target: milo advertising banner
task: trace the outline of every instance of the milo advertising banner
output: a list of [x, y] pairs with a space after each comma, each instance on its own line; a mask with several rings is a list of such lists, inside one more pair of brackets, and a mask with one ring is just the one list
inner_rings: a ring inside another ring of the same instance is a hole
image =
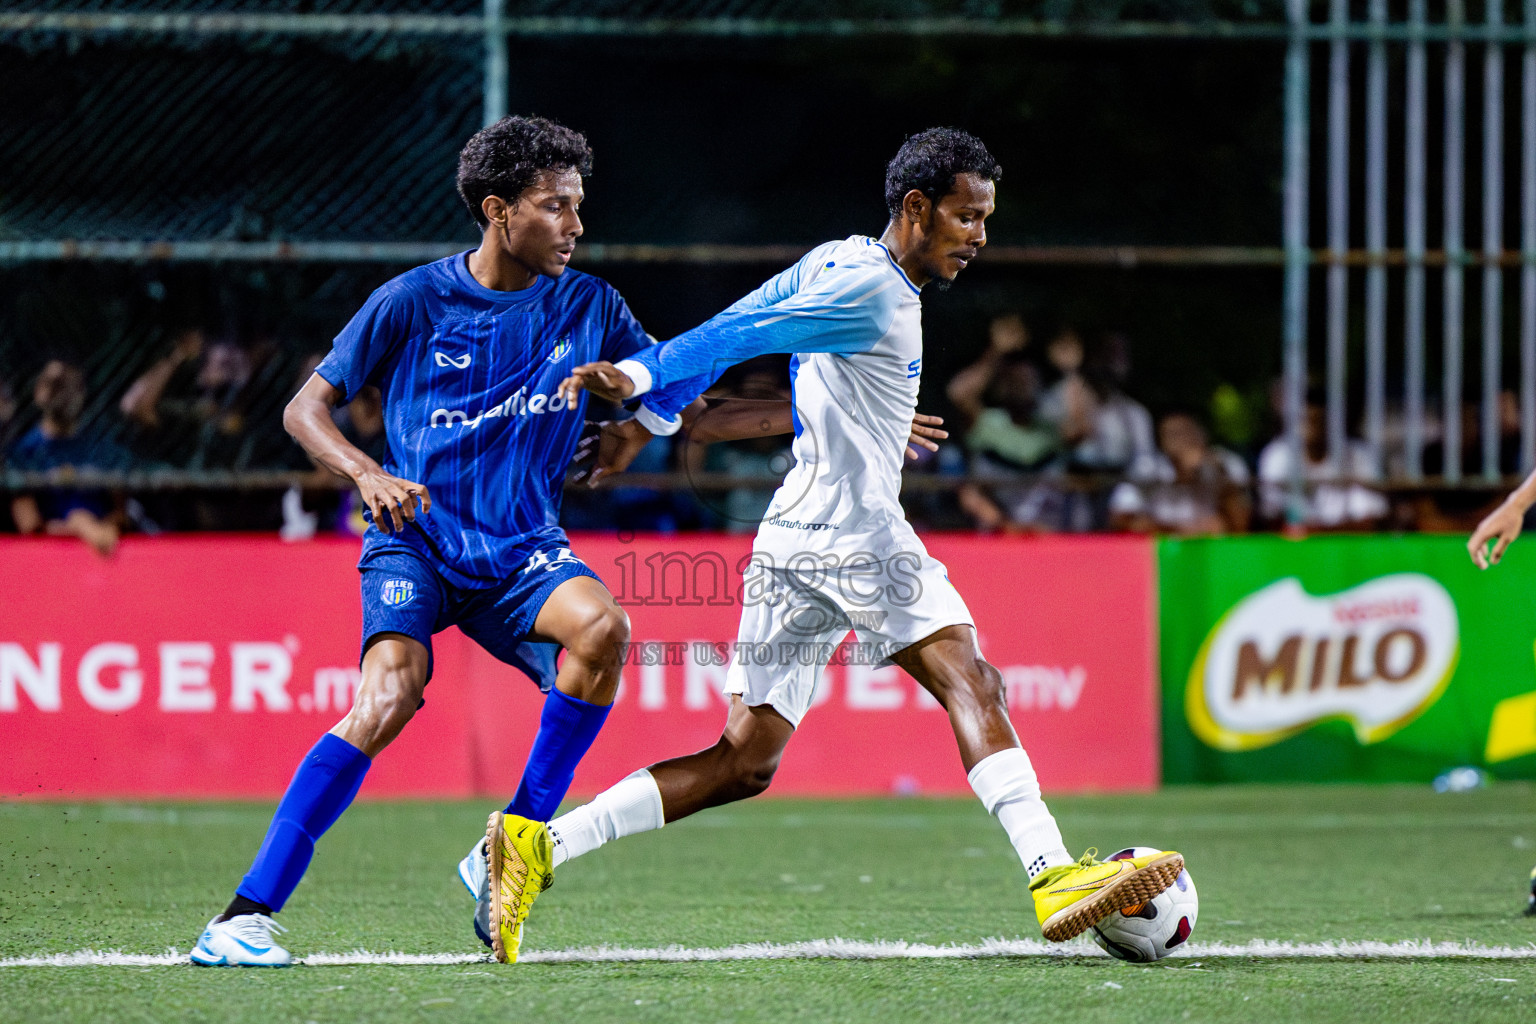
[[1165, 541], [1159, 547], [1164, 776], [1166, 782], [1386, 780], [1426, 781], [1457, 765], [1479, 765], [1502, 777], [1536, 777], [1536, 537], [1514, 545], [1502, 564], [1485, 573], [1472, 566], [1460, 536], [1253, 538]]

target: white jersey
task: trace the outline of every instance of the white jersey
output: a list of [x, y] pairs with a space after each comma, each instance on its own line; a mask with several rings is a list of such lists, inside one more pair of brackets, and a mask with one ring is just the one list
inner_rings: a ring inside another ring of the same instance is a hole
[[635, 380], [651, 416], [673, 417], [711, 384], [727, 366], [769, 352], [791, 353], [796, 463], [780, 487], [759, 530], [744, 578], [742, 618], [725, 688], [749, 706], [770, 705], [796, 727], [812, 705], [825, 665], [851, 628], [859, 640], [854, 657], [873, 665], [949, 626], [973, 624], [970, 613], [948, 579], [947, 568], [930, 556], [906, 520], [899, 499], [902, 466], [920, 382], [922, 345], [918, 291], [880, 242], [858, 235], [820, 247], [706, 324], [618, 364]]
[[768, 554], [781, 566], [798, 554], [849, 556], [862, 553], [881, 563], [901, 552], [926, 555], [899, 502], [903, 460], [918, 395], [922, 363], [921, 307], [918, 290], [882, 244], [864, 235], [822, 245], [708, 322], [619, 364], [635, 381], [649, 411], [670, 419], [714, 382], [727, 367], [765, 353], [790, 353], [795, 425], [794, 466], [775, 495], [756, 537], [755, 550]]

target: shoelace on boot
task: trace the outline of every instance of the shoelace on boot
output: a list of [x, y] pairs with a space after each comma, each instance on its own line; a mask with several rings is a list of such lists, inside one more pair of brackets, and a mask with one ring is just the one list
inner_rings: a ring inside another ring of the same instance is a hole
[[250, 914], [234, 917], [228, 923], [230, 932], [238, 939], [254, 948], [262, 946], [270, 947], [273, 943], [272, 933], [284, 933], [286, 929], [269, 916], [260, 914]]

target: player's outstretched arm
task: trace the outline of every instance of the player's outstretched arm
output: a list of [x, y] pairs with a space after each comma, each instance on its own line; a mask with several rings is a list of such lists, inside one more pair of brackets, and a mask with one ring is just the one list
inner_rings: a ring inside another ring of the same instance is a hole
[[[645, 412], [655, 418], [648, 428], [671, 420], [703, 393], [729, 367], [768, 353], [828, 353], [851, 355], [869, 351], [887, 332], [899, 306], [896, 278], [883, 279], [879, 270], [867, 268], [863, 276], [818, 281], [765, 307], [744, 299], [701, 325], [663, 343], [640, 349], [618, 363], [596, 362], [577, 367], [560, 387], [568, 403], [583, 389], [615, 403], [646, 394]], [[866, 285], [874, 286], [853, 299], [846, 296]]]
[[[1468, 542], [1468, 550], [1474, 564], [1484, 570], [1500, 562], [1506, 549], [1521, 533], [1525, 514], [1536, 501], [1536, 470], [1521, 485], [1507, 497], [1499, 507], [1480, 522]], [[1490, 540], [1493, 544], [1491, 555], [1488, 549]]]
[[690, 443], [705, 444], [793, 433], [793, 408], [789, 401], [781, 399], [736, 398], [732, 397], [707, 405], [701, 399], [682, 413], [684, 428]]
[[[750, 399], [732, 397], [701, 410], [697, 415], [690, 416], [690, 410], [684, 410], [683, 418], [689, 441], [697, 445], [786, 434], [793, 431], [793, 406], [790, 401], [775, 399]], [[911, 427], [906, 457], [914, 460], [920, 457], [913, 445], [937, 452], [939, 448], [938, 442], [947, 438], [949, 433], [941, 428], [944, 421], [942, 417], [915, 413]]]
[[348, 442], [334, 422], [331, 412], [344, 396], [341, 391], [318, 374], [313, 374], [284, 410], [283, 420], [285, 429], [316, 462], [338, 475], [352, 480], [372, 514], [375, 525], [386, 532], [403, 531], [406, 522], [430, 511], [431, 501], [428, 489], [423, 485], [392, 476], [363, 452]]

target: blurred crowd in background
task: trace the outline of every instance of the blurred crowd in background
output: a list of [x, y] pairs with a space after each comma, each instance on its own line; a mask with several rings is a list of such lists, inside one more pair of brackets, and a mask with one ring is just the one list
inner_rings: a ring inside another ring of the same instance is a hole
[[[1290, 494], [1291, 453], [1280, 431], [1279, 382], [1257, 403], [1225, 385], [1192, 404], [1153, 410], [1137, 400], [1132, 338], [1118, 331], [1083, 332], [1069, 321], [1037, 326], [1015, 312], [992, 317], [984, 338], [949, 340], [960, 351], [980, 353], [946, 380], [925, 381], [919, 410], [944, 415], [951, 437], [939, 450], [906, 463], [908, 515], [920, 529], [974, 530], [992, 533], [1128, 532], [1191, 536], [1266, 530], [1467, 530], [1499, 497], [1489, 489], [1388, 486], [1401, 456], [1391, 447], [1377, 460], [1361, 441], [1329, 451], [1322, 404], [1309, 395], [1303, 440], [1305, 495], [1299, 502]], [[92, 394], [88, 367], [68, 353], [44, 354], [31, 378], [0, 382], [0, 446], [10, 486], [0, 522], [20, 534], [68, 534], [110, 554], [125, 531], [276, 531], [293, 540], [328, 532], [359, 535], [367, 528], [360, 503], [344, 482], [312, 464], [281, 427], [282, 406], [316, 367], [323, 351], [301, 353], [259, 339], [237, 342], [192, 326], [175, 333], [166, 352], [115, 394]], [[792, 459], [788, 436], [704, 446], [680, 436], [653, 440], [624, 477], [596, 490], [568, 489], [564, 520], [569, 529], [753, 532]], [[789, 399], [787, 360], [766, 357], [732, 369], [711, 392], [712, 401]], [[379, 462], [388, 459], [383, 412], [378, 391], [369, 387], [334, 416], [345, 437]], [[1506, 476], [1519, 474], [1519, 421], [1513, 394], [1502, 401], [1501, 469]], [[1433, 417], [1424, 470], [1433, 479], [1445, 457]], [[1462, 435], [1468, 453], [1479, 450], [1478, 418], [1469, 405]], [[624, 413], [593, 407], [593, 421]], [[1402, 433], [1389, 416], [1389, 438]]]
[[[984, 139], [1006, 171], [987, 230], [993, 247], [951, 292], [924, 294], [926, 344], [921, 411], [946, 417], [950, 442], [907, 466], [907, 511], [920, 528], [1010, 533], [1127, 530], [1189, 535], [1267, 529], [1464, 530], [1499, 496], [1499, 483], [1438, 484], [1443, 457], [1432, 401], [1423, 427], [1425, 483], [1406, 480], [1402, 414], [1389, 406], [1382, 450], [1326, 443], [1320, 408], [1307, 411], [1303, 495], [1289, 492], [1291, 449], [1276, 442], [1284, 309], [1276, 250], [1284, 215], [1286, 6], [1275, 0], [1022, 0], [992, 5], [915, 0], [905, 5], [757, 3], [744, 21], [730, 5], [652, 5], [648, 32], [602, 30], [634, 6], [567, 0], [559, 28], [516, 39], [516, 67], [491, 98], [507, 110], [549, 116], [584, 132], [597, 152], [578, 263], [611, 281], [656, 336], [669, 338], [719, 311], [814, 242], [881, 230], [883, 169], [900, 140], [927, 125], [960, 124]], [[391, 247], [444, 254], [479, 240], [453, 186], [458, 150], [484, 120], [496, 49], [408, 29], [230, 31], [215, 17], [182, 28], [14, 29], [0, 40], [10, 119], [0, 130], [0, 284], [0, 531], [71, 533], [109, 551], [123, 532], [278, 531], [293, 538], [365, 527], [345, 485], [316, 470], [281, 430], [281, 409], [336, 330], [378, 284], [419, 260]], [[571, 528], [752, 531], [790, 457], [784, 439], [704, 446], [656, 440], [622, 481], [568, 491], [564, 519]], [[1345, 365], [1352, 409], [1364, 408], [1365, 305], [1350, 303]], [[731, 372], [720, 393], [772, 396], [788, 390], [782, 359]], [[1390, 388], [1407, 379], [1408, 305], [1392, 299], [1385, 318]], [[337, 416], [359, 445], [385, 450], [377, 395], [367, 394]], [[1423, 395], [1443, 394], [1446, 340], [1428, 332]], [[1505, 395], [1499, 470], [1519, 474], [1514, 400]], [[1308, 366], [1328, 366], [1324, 301], [1310, 304]], [[1484, 468], [1474, 404], [1460, 433], [1470, 467]], [[706, 38], [662, 16], [676, 7], [690, 18], [727, 18]], [[1329, 89], [1310, 90], [1312, 125], [1331, 124]], [[1067, 31], [992, 31], [988, 23], [1004, 16]], [[1310, 194], [1329, 195], [1318, 128]], [[1409, 138], [1406, 109], [1388, 106], [1388, 138]], [[1500, 365], [1523, 365], [1511, 314]], [[336, 8], [327, 21], [379, 5], [353, 1], [286, 8]], [[1461, 373], [1478, 381], [1484, 352], [1468, 344]], [[477, 0], [431, 0], [428, 6], [473, 16]], [[249, 1], [197, 0], [198, 9], [238, 13]], [[1324, 203], [1312, 202], [1312, 244], [1324, 239]], [[1408, 268], [1390, 266], [1387, 291], [1403, 296]], [[1391, 173], [1389, 209], [1404, 209], [1401, 176]], [[899, 32], [898, 20], [929, 13], [924, 31]], [[1352, 145], [1351, 182], [1363, 175], [1364, 145]], [[159, 9], [151, 0], [114, 0], [113, 10]], [[1505, 239], [1513, 238], [1520, 204], [1507, 200]], [[1423, 187], [1439, 195], [1438, 163], [1431, 160]], [[854, 116], [824, 117], [829, 95]], [[1232, 36], [1215, 24], [1271, 27]], [[1465, 108], [1483, 109], [1476, 75]], [[1426, 144], [1442, 146], [1432, 117]]]

